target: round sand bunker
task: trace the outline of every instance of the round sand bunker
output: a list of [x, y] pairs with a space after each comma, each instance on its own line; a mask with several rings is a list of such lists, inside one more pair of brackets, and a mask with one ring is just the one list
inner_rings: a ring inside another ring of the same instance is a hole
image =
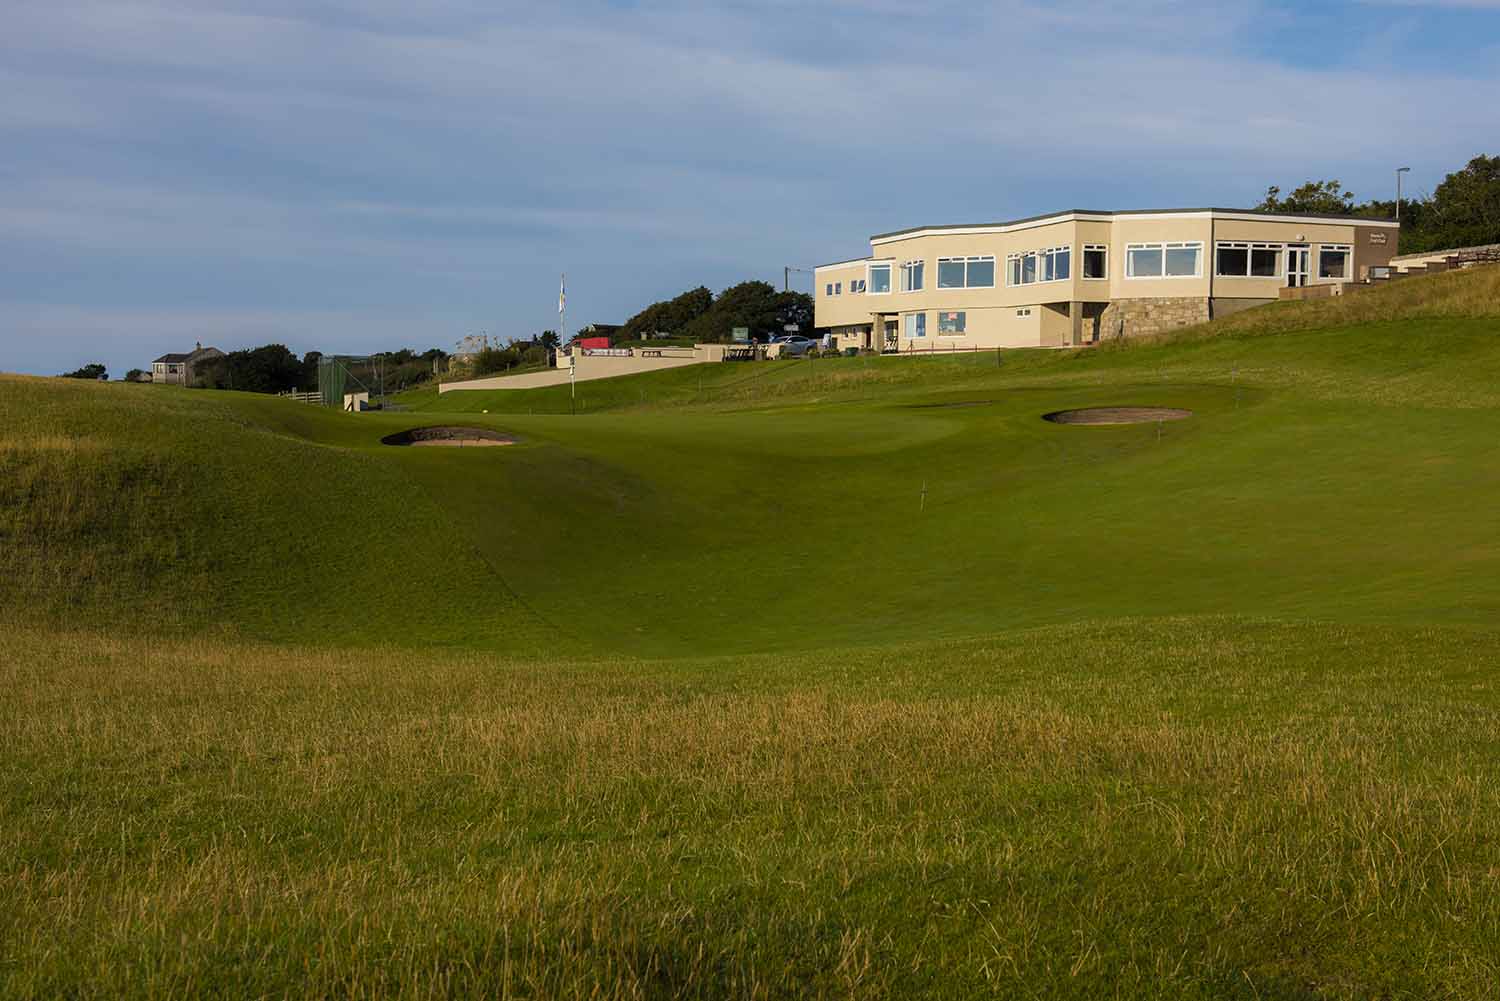
[[387, 436], [381, 439], [383, 444], [397, 446], [450, 447], [488, 447], [512, 445], [515, 439], [506, 434], [486, 428], [444, 426], [412, 429]]
[[1193, 415], [1193, 411], [1176, 408], [1144, 407], [1096, 407], [1057, 411], [1043, 415], [1043, 419], [1053, 423], [1075, 425], [1121, 425], [1185, 419]]

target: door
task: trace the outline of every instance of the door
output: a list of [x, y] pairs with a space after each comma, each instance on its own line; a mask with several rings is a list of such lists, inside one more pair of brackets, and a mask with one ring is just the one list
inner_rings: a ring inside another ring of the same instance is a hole
[[889, 319], [884, 322], [885, 350], [890, 351], [898, 350], [899, 346], [899, 322], [893, 319]]
[[1310, 248], [1304, 244], [1300, 246], [1288, 246], [1287, 251], [1287, 261], [1286, 274], [1288, 287], [1304, 287], [1308, 282], [1310, 270]]

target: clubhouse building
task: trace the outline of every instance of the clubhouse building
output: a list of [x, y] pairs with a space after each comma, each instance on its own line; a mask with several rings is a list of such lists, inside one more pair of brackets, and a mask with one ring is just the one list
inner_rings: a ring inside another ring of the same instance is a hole
[[1092, 343], [1104, 338], [1145, 335], [1196, 323], [1285, 297], [1284, 288], [1338, 294], [1344, 285], [1384, 275], [1397, 251], [1399, 225], [1396, 221], [1265, 213], [1243, 210], [1209, 208], [1107, 212], [1075, 210], [1008, 222], [921, 227], [873, 236], [870, 256], [815, 268], [815, 326], [834, 335], [840, 346], [896, 351], [1007, 347], [1058, 347]]

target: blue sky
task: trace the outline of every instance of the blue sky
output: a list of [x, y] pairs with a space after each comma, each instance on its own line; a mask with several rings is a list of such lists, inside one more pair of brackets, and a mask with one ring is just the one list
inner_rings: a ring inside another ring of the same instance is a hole
[[1500, 0], [1302, 5], [1257, 2], [1021, 4], [902, 0], [746, 0], [738, 3], [329, 0], [0, 0], [0, 369], [51, 374], [97, 359], [116, 375], [199, 339], [227, 350], [280, 340], [297, 352], [449, 347], [466, 332], [521, 336], [555, 325], [558, 273], [569, 273], [569, 325], [620, 321], [647, 303], [702, 283], [712, 288], [865, 253], [867, 235], [918, 224], [1005, 219], [1070, 207], [1121, 208], [1254, 204], [1267, 186], [1335, 176], [1361, 197], [1391, 197], [1393, 167], [1410, 164], [1409, 189], [1428, 190], [1474, 155], [1500, 150]]

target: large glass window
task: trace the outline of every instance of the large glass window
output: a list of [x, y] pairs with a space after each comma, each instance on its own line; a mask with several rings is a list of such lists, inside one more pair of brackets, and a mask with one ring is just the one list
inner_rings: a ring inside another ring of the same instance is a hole
[[901, 290], [905, 292], [922, 290], [924, 286], [924, 261], [918, 260], [902, 263]]
[[1083, 271], [1082, 278], [1087, 279], [1107, 279], [1108, 275], [1107, 266], [1107, 247], [1103, 245], [1085, 245], [1083, 253]]
[[964, 334], [966, 327], [966, 313], [962, 311], [947, 311], [938, 313], [938, 334]]
[[910, 339], [925, 337], [925, 313], [908, 314], [904, 317], [906, 338]]
[[1057, 281], [1068, 280], [1071, 276], [1071, 247], [1062, 247], [1060, 248], [1050, 248], [1042, 252], [1043, 281]]
[[1319, 256], [1318, 277], [1322, 279], [1347, 279], [1350, 275], [1350, 265], [1351, 247], [1341, 245], [1323, 245], [1320, 249]]
[[948, 288], [964, 288], [965, 276], [965, 262], [961, 259], [947, 259], [939, 258], [938, 263], [938, 280], [937, 287], [941, 289]]
[[992, 288], [995, 284], [995, 258], [991, 256], [977, 256], [964, 258], [938, 258], [938, 288]]
[[1134, 278], [1147, 277], [1160, 277], [1163, 272], [1163, 248], [1161, 244], [1133, 245], [1127, 246], [1126, 272], [1128, 277]]
[[1126, 277], [1134, 278], [1157, 277], [1195, 277], [1202, 274], [1201, 263], [1203, 244], [1199, 242], [1171, 242], [1173, 243], [1139, 244], [1127, 245]]
[[1273, 244], [1242, 242], [1218, 242], [1215, 249], [1215, 274], [1224, 277], [1277, 277], [1282, 246]]
[[892, 266], [888, 263], [872, 264], [868, 266], [868, 290], [870, 294], [890, 293], [891, 289], [891, 278]]
[[1202, 243], [1167, 243], [1166, 247], [1165, 260], [1165, 274], [1169, 277], [1195, 277], [1201, 274]]
[[1258, 244], [1252, 244], [1250, 256], [1251, 277], [1275, 277], [1279, 274], [1282, 249], [1281, 245]]
[[1249, 265], [1250, 251], [1248, 243], [1221, 243], [1216, 244], [1216, 275], [1230, 277], [1241, 277], [1249, 275]]

